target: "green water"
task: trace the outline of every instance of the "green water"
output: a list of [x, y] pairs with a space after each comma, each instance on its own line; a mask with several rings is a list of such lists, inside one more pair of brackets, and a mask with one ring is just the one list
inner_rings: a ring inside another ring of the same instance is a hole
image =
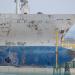
[[[48, 73], [0, 73], [0, 75], [52, 75], [54, 74]], [[75, 75], [75, 74], [71, 74], [71, 75]], [[63, 75], [65, 74], [60, 74]], [[56, 73], [55, 75], [57, 75]]]
[[52, 75], [54, 74], [46, 73], [0, 73], [0, 75]]

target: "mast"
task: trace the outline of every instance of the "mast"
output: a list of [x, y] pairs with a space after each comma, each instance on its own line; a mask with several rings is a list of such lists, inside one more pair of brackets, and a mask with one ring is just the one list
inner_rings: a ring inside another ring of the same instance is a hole
[[21, 14], [29, 14], [29, 9], [28, 4], [28, 0], [20, 0], [20, 8]]
[[16, 4], [16, 14], [20, 13], [18, 12], [19, 10], [19, 6], [18, 5], [19, 1], [18, 3], [19, 0], [14, 0], [14, 1]]

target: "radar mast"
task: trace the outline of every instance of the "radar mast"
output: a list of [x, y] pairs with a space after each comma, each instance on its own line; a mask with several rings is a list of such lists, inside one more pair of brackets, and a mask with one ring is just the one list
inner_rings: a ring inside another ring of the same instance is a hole
[[29, 14], [29, 9], [28, 4], [28, 0], [20, 0], [21, 7], [20, 8], [22, 14]]
[[28, 0], [15, 0], [16, 6], [16, 14], [20, 13], [23, 14], [29, 14], [29, 9], [28, 4]]

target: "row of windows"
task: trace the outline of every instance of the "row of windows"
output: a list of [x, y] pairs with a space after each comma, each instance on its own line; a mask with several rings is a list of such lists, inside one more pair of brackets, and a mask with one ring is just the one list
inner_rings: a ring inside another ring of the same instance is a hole
[[25, 42], [16, 42], [18, 43], [10, 42], [5, 42], [5, 45], [9, 46], [10, 45], [25, 45], [27, 43]]

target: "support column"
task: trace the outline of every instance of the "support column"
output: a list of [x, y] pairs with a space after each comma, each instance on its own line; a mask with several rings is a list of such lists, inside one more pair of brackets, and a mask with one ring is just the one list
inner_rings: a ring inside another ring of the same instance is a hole
[[61, 72], [62, 74], [61, 70], [61, 66], [60, 68], [59, 66], [57, 70], [56, 67], [53, 67], [53, 75], [62, 75]]
[[53, 68], [53, 75], [61, 75], [61, 68], [58, 64], [58, 51], [59, 39], [59, 33], [57, 29], [56, 32], [56, 64]]
[[75, 61], [71, 61], [73, 62], [73, 67], [71, 68], [75, 68]]
[[56, 69], [58, 69], [58, 48], [59, 38], [58, 31], [56, 31]]
[[65, 66], [64, 75], [71, 75], [70, 70], [69, 63], [65, 63]]

